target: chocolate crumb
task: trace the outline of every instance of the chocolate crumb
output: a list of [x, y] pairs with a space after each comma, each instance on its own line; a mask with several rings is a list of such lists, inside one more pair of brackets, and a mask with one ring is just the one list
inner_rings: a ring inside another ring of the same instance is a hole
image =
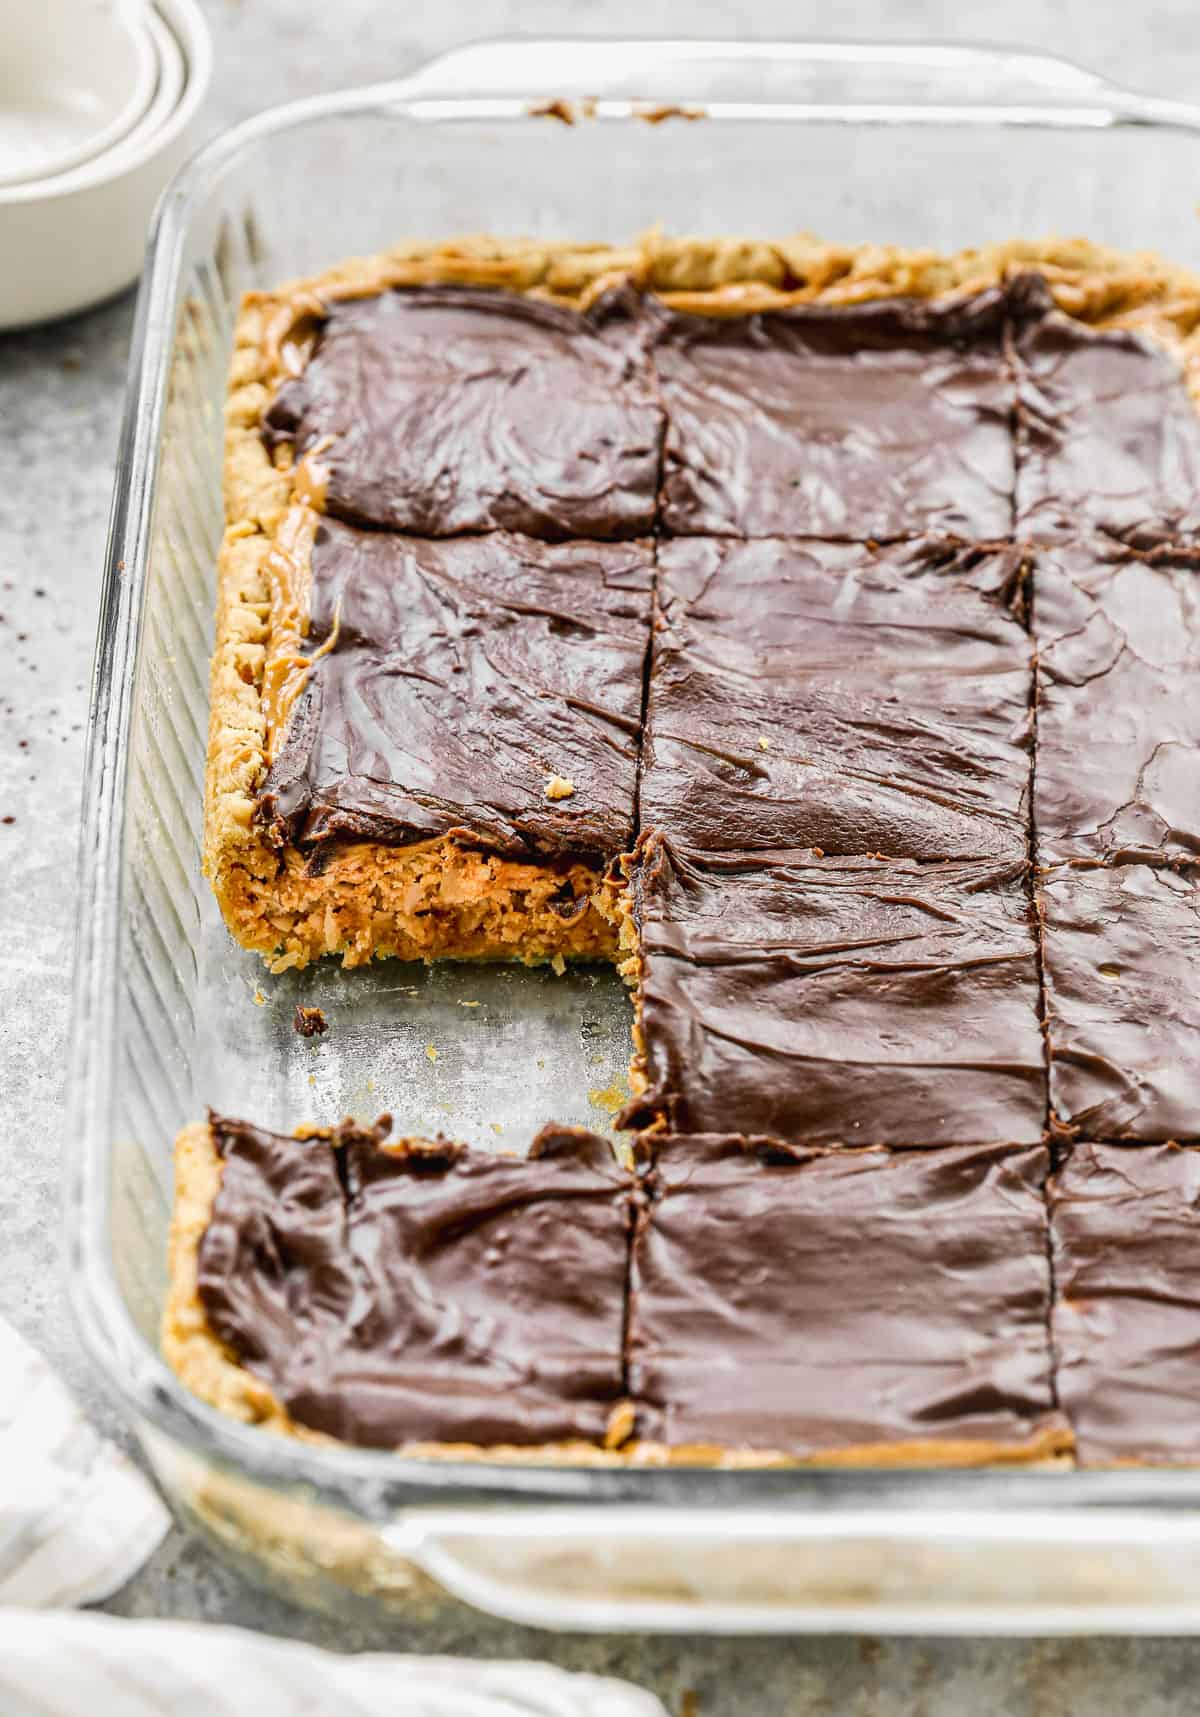
[[329, 1029], [327, 1021], [320, 1007], [308, 1007], [297, 1005], [293, 1020], [293, 1029], [300, 1037], [311, 1038], [326, 1033]]

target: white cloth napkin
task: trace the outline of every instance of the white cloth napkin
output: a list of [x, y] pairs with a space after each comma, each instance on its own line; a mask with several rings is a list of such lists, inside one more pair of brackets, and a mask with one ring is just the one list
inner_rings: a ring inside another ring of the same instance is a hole
[[123, 1586], [161, 1541], [171, 1523], [167, 1509], [139, 1469], [85, 1421], [70, 1394], [28, 1342], [0, 1318], [0, 1717], [312, 1717], [666, 1717], [659, 1700], [622, 1682], [527, 1662], [500, 1663], [376, 1654], [348, 1657], [235, 1629], [199, 1623], [144, 1621], [68, 1613], [68, 1607], [96, 1602]]
[[63, 1607], [98, 1601], [120, 1588], [159, 1544], [170, 1526], [169, 1514], [156, 1492], [132, 1462], [92, 1428], [42, 1357], [5, 1321], [0, 1318], [0, 1606]]
[[0, 1709], [6, 1717], [246, 1717], [468, 1717], [666, 1717], [659, 1700], [622, 1682], [525, 1662], [497, 1663], [373, 1654], [344, 1657], [310, 1646], [263, 1637], [232, 1628], [174, 1622], [132, 1621], [96, 1615], [0, 1612]]

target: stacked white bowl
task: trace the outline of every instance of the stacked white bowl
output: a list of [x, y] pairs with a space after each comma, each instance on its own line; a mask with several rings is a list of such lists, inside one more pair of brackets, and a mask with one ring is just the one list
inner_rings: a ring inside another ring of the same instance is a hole
[[0, 0], [0, 330], [45, 321], [103, 300], [128, 286], [140, 272], [148, 226], [159, 193], [199, 142], [200, 114], [211, 76], [211, 44], [195, 0]]

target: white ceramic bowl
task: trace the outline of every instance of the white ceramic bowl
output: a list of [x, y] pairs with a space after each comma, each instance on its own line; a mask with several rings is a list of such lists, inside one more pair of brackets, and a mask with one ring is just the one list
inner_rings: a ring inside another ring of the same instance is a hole
[[103, 153], [132, 130], [152, 102], [157, 72], [156, 58], [148, 27], [147, 0], [0, 0], [0, 186], [57, 175]]
[[[150, 219], [160, 193], [198, 144], [201, 108], [211, 80], [212, 54], [208, 29], [195, 0], [158, 0], [159, 26], [155, 31], [162, 59], [157, 93], [143, 125], [100, 157], [57, 176], [0, 189], [0, 330], [51, 320], [109, 298], [135, 280], [140, 272]], [[162, 46], [161, 28], [165, 27], [174, 43]]]
[[113, 146], [106, 163], [109, 170], [136, 157], [149, 140], [159, 133], [180, 103], [187, 79], [187, 64], [179, 41], [158, 10], [152, 7], [147, 13], [147, 25], [157, 59], [158, 76], [151, 104], [132, 130]]

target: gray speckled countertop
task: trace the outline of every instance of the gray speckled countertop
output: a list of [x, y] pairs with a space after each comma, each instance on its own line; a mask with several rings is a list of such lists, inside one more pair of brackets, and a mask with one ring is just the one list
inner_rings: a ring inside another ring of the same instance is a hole
[[[86, 1371], [65, 1312], [57, 1259], [57, 1198], [79, 773], [101, 558], [132, 310], [132, 295], [68, 322], [0, 340], [0, 855], [8, 905], [0, 958], [0, 1065], [4, 1070], [4, 1174], [0, 1179], [0, 1307], [60, 1366], [98, 1420], [120, 1435], [112, 1410]], [[1123, 1709], [1148, 1717], [1200, 1710], [1200, 1641], [881, 1640], [872, 1638], [743, 1641], [539, 1635], [459, 1611], [434, 1624], [363, 1632], [299, 1611], [250, 1587], [194, 1542], [175, 1532], [145, 1569], [105, 1608], [124, 1615], [206, 1618], [250, 1625], [339, 1647], [543, 1656], [563, 1665], [625, 1675], [657, 1691], [674, 1713], [685, 1690], [696, 1692], [702, 1717], [742, 1714], [916, 1717], [1102, 1717]], [[961, 34], [1046, 47], [1157, 93], [1193, 98], [1200, 79], [1200, 11], [1177, 0], [978, 0], [968, 9], [940, 0], [862, 0], [842, 13], [817, 0], [688, 0], [464, 0], [458, 7], [422, 0], [400, 7], [359, 0], [203, 0], [216, 37], [216, 76], [209, 114], [214, 128], [265, 105], [326, 88], [394, 75], [455, 41], [501, 32], [593, 33], [830, 34], [923, 38]]]

